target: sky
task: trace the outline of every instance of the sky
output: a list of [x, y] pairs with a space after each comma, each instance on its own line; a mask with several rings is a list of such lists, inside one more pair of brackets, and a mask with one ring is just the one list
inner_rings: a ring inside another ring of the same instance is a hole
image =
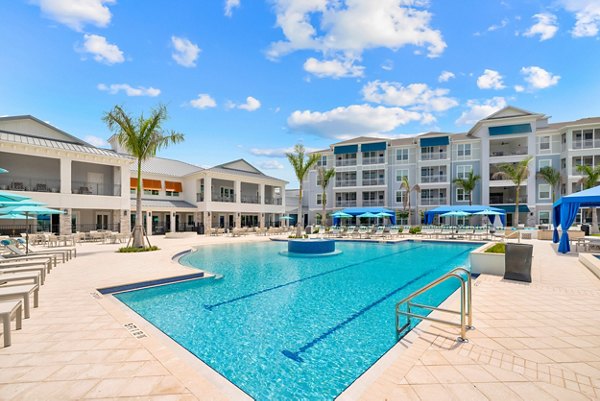
[[290, 189], [298, 185], [284, 153], [300, 142], [309, 150], [326, 149], [330, 144], [359, 135], [393, 137], [433, 131], [464, 132], [480, 119], [509, 104], [551, 116], [551, 123], [600, 115], [600, 0], [301, 0], [148, 0], [143, 2], [120, 0], [0, 0], [0, 115], [32, 115], [93, 144], [106, 147], [110, 133], [102, 120], [103, 113], [120, 104], [133, 115], [146, 114], [160, 103], [168, 106], [169, 118], [164, 127], [185, 134], [185, 141], [158, 154], [205, 167], [244, 158], [267, 174], [288, 180]]

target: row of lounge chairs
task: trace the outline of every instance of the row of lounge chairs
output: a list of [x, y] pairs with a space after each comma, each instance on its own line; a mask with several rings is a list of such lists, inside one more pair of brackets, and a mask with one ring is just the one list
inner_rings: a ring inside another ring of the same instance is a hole
[[228, 231], [223, 228], [210, 228], [208, 234], [214, 236], [229, 234], [234, 237], [238, 236], [251, 235], [276, 235], [289, 233], [294, 228], [284, 227], [271, 227], [267, 228], [253, 227], [245, 227], [241, 228], [234, 228]]
[[31, 315], [31, 307], [35, 308], [39, 306], [39, 297], [40, 287], [45, 284], [46, 277], [58, 263], [65, 263], [72, 258], [76, 257], [76, 250], [72, 247], [63, 247], [52, 249], [39, 249], [31, 246], [28, 254], [24, 249], [24, 244], [17, 239], [5, 240], [0, 241], [0, 321], [2, 319], [4, 347], [10, 346], [12, 341], [11, 330], [11, 322], [15, 320], [15, 329], [22, 329], [23, 319], [29, 319]]
[[324, 233], [324, 237], [337, 238], [353, 238], [364, 239], [375, 238], [390, 239], [412, 235], [422, 236], [427, 238], [444, 239], [495, 240], [503, 239], [505, 231], [502, 227], [491, 233], [486, 227], [478, 226], [425, 226], [417, 228], [413, 228], [411, 233], [411, 226], [374, 226], [370, 227], [366, 226], [347, 226], [343, 227], [333, 227]]

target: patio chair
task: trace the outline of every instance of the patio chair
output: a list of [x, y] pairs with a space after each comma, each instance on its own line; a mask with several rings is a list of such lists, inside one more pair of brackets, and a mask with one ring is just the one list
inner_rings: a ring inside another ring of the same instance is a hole
[[9, 301], [0, 302], [0, 317], [2, 320], [3, 325], [4, 347], [7, 347], [11, 345], [11, 327], [10, 323], [13, 318], [16, 322], [16, 326], [15, 329], [19, 331], [22, 327], [23, 311], [23, 302], [20, 300], [11, 300]]
[[0, 269], [0, 285], [8, 283], [28, 281], [32, 282], [29, 284], [36, 284], [41, 285], [41, 275], [39, 271], [32, 271], [10, 272], [7, 273]]
[[28, 254], [25, 250], [18, 248], [15, 244], [11, 244], [4, 247], [13, 255], [22, 257], [35, 256], [44, 256], [52, 258], [54, 267], [56, 267], [57, 261], [57, 257], [61, 257], [63, 264], [70, 259], [71, 255], [71, 250], [56, 251], [44, 250], [40, 250], [31, 246], [30, 245]]
[[435, 227], [431, 226], [424, 226], [421, 231], [421, 234], [430, 238], [431, 238], [434, 236], [435, 232]]
[[24, 315], [25, 319], [30, 318], [30, 301], [33, 296], [33, 305], [36, 309], [39, 305], [39, 285], [33, 284], [25, 284], [27, 285], [11, 286], [0, 286], [0, 300], [8, 300], [21, 299], [23, 302]]
[[460, 238], [470, 238], [472, 235], [474, 231], [474, 228], [470, 226], [462, 226], [458, 228], [456, 235]]
[[438, 233], [437, 238], [447, 238], [453, 235], [454, 227], [448, 226], [442, 226], [441, 231]]

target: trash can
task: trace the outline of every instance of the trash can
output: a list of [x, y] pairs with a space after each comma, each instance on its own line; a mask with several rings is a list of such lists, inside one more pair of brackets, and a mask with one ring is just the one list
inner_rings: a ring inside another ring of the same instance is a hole
[[505, 270], [504, 279], [527, 282], [531, 282], [531, 269], [533, 249], [533, 245], [528, 244], [506, 243], [505, 258]]
[[306, 226], [305, 230], [305, 234], [312, 234], [312, 227], [313, 226], [309, 225], [307, 226]]
[[204, 234], [204, 225], [203, 223], [199, 223], [197, 226], [197, 234], [202, 235]]
[[590, 234], [590, 226], [586, 224], [582, 224], [584, 225], [581, 225], [581, 231], [585, 232], [585, 236], [589, 236]]

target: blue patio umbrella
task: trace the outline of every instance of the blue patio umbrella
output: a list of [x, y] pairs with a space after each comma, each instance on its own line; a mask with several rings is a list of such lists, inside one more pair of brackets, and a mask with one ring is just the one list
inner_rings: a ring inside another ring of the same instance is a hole
[[27, 218], [28, 217], [24, 215], [19, 213], [7, 213], [9, 214], [1, 215], [0, 214], [0, 219], [15, 220], [26, 220]]
[[28, 223], [29, 215], [39, 215], [58, 214], [62, 214], [65, 212], [58, 210], [52, 209], [37, 205], [19, 204], [21, 205], [16, 205], [6, 206], [0, 209], [0, 215], [13, 214], [24, 214], [26, 218], [26, 253], [28, 254], [29, 249], [28, 245], [29, 235], [29, 227]]
[[29, 197], [11, 193], [4, 191], [0, 191], [0, 207], [11, 205], [19, 205], [30, 204], [43, 205], [43, 203], [38, 202], [34, 201]]
[[[494, 219], [493, 217], [491, 220], [489, 216], [501, 216], [505, 215], [505, 213], [488, 209], [486, 209], [479, 212], [473, 213], [473, 215], [484, 215], [488, 217], [488, 224], [490, 221], [493, 225]], [[489, 223], [488, 225], [488, 230], [489, 228]]]
[[335, 218], [352, 218], [353, 216], [349, 214], [342, 211], [340, 211], [333, 213], [331, 216]]
[[379, 217], [377, 215], [370, 212], [366, 212], [366, 213], [361, 214], [356, 217], [363, 218], [375, 218]]
[[6, 173], [10, 172], [8, 170], [1, 168], [0, 169], [0, 174]]
[[293, 218], [289, 216], [283, 216], [278, 219], [280, 220], [290, 220]]

